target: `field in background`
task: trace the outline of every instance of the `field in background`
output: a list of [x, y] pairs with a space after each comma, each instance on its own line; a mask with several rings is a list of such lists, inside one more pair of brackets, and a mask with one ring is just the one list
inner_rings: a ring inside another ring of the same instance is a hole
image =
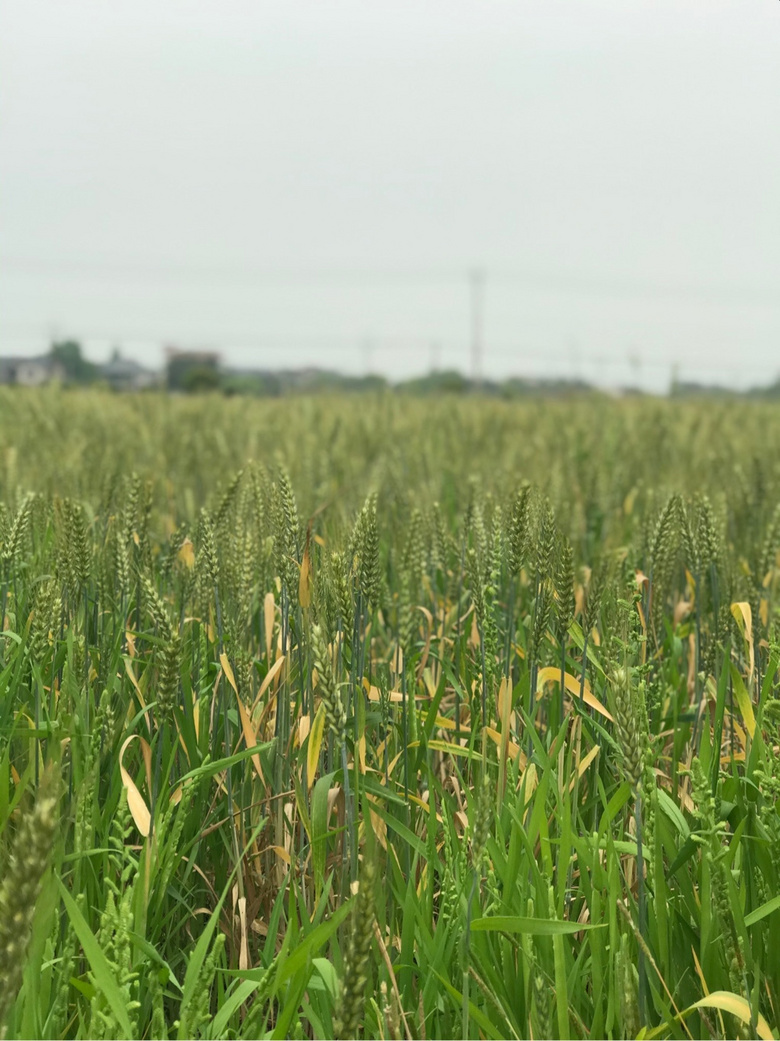
[[610, 400], [596, 396], [515, 404], [469, 398], [327, 397], [259, 401], [0, 389], [0, 979], [0, 1020], [10, 1037], [577, 1037], [776, 1037], [780, 991], [780, 817], [777, 591], [780, 542], [780, 409], [769, 405]]

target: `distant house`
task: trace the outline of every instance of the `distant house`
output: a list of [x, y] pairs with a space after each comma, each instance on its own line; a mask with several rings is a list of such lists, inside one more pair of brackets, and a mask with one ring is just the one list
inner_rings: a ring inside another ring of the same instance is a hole
[[160, 376], [155, 372], [144, 367], [134, 360], [122, 357], [117, 350], [110, 361], [100, 366], [99, 370], [100, 378], [109, 384], [115, 391], [137, 391], [149, 389], [160, 383]]
[[62, 363], [48, 355], [32, 357], [0, 357], [0, 384], [34, 387], [41, 386], [53, 381], [65, 381], [66, 373]]

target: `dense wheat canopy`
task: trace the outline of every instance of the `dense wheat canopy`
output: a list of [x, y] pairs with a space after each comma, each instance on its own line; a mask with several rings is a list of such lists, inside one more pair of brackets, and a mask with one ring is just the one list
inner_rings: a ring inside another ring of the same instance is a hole
[[0, 391], [0, 973], [11, 981], [0, 1004], [8, 1037], [590, 1037], [771, 1036], [778, 1023], [780, 956], [770, 937], [780, 924], [777, 586], [780, 543], [780, 411], [772, 405], [595, 398], [495, 402], [475, 397], [420, 400], [398, 394], [258, 400], [44, 391]]

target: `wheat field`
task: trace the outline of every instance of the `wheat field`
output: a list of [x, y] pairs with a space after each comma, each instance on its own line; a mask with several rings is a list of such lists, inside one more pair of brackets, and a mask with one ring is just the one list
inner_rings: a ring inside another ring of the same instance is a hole
[[780, 540], [780, 409], [770, 405], [581, 397], [558, 401], [348, 396], [260, 400], [0, 389], [0, 1030], [9, 1038], [666, 1038], [777, 1037], [780, 994], [780, 828], [778, 579]]

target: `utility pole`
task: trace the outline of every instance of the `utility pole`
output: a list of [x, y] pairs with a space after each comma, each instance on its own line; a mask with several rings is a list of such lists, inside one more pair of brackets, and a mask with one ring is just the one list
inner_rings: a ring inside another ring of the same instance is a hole
[[484, 315], [485, 271], [476, 268], [471, 270], [469, 274], [470, 295], [471, 335], [471, 375], [474, 389], [480, 389], [482, 381], [482, 359], [484, 348]]

